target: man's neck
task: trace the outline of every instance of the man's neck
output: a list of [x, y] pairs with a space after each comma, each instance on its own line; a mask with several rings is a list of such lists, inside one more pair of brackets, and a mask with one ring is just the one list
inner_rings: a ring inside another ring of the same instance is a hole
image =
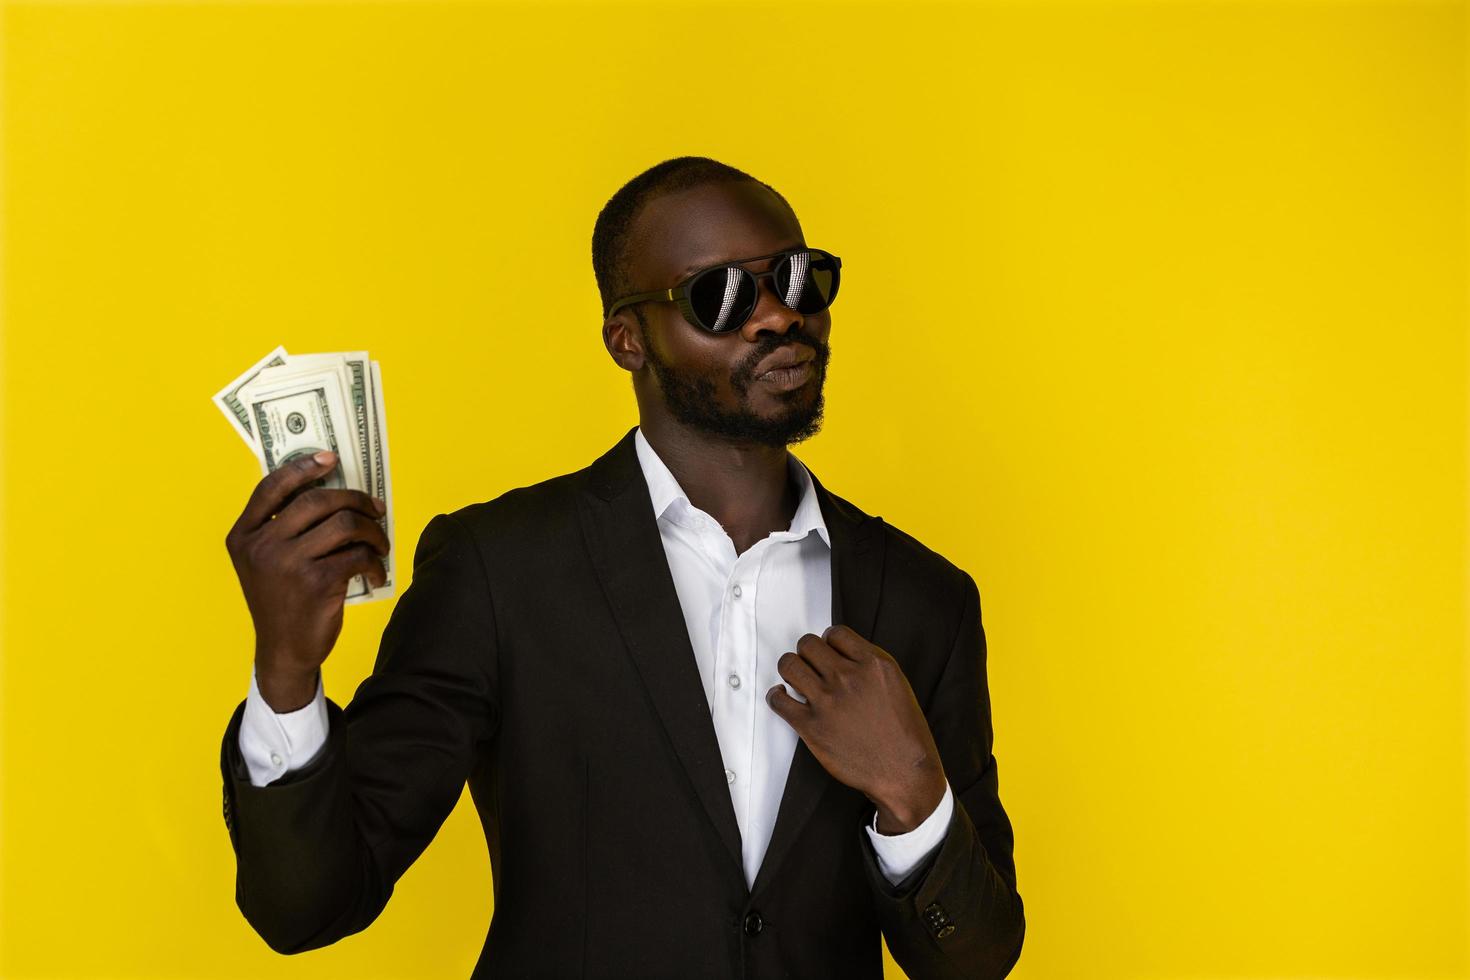
[[789, 473], [789, 453], [786, 448], [749, 444], [736, 444], [671, 421], [639, 422], [645, 439], [668, 468], [693, 505], [716, 519], [730, 536], [738, 555], [774, 531], [789, 529], [799, 502], [799, 490]]

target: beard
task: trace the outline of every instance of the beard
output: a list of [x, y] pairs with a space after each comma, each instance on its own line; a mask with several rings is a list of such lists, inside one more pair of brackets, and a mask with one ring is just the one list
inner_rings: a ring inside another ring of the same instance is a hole
[[[819, 432], [823, 419], [825, 374], [830, 355], [830, 347], [794, 330], [783, 336], [771, 335], [730, 378], [730, 385], [742, 407], [749, 404], [749, 390], [757, 383], [754, 367], [774, 350], [794, 344], [804, 344], [814, 349], [814, 379], [796, 390], [775, 393], [784, 406], [772, 416], [764, 416], [744, 408], [728, 412], [718, 404], [715, 386], [708, 378], [679, 372], [658, 353], [649, 331], [644, 329], [645, 355], [654, 372], [671, 415], [682, 424], [737, 444], [754, 444], [782, 448], [804, 441]], [[812, 399], [807, 389], [816, 384], [816, 396]]]

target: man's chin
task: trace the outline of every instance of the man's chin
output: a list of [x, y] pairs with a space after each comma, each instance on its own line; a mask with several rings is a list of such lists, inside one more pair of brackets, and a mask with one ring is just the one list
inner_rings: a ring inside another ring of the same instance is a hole
[[[683, 425], [736, 446], [758, 445], [781, 448], [804, 441], [819, 432], [824, 408], [823, 391], [819, 379], [814, 396], [804, 398], [804, 389], [773, 393], [775, 400], [753, 399], [743, 390], [740, 408], [732, 412], [718, 409], [710, 411], [713, 394], [710, 385], [682, 384], [671, 376], [665, 382], [665, 404], [671, 415]], [[757, 400], [765, 411], [756, 408]]]
[[764, 417], [753, 415], [715, 420], [704, 418], [683, 420], [707, 434], [735, 445], [758, 445], [781, 448], [802, 442], [814, 435], [820, 430], [821, 417], [804, 414], [800, 419], [787, 419]]
[[768, 445], [787, 446], [798, 444], [809, 439], [820, 431], [824, 418], [824, 401], [820, 389], [812, 403], [789, 413], [778, 413], [772, 418], [764, 420], [765, 427], [771, 435]]
[[762, 444], [779, 448], [798, 444], [807, 440], [819, 432], [823, 421], [821, 413], [802, 412], [799, 416], [767, 418], [761, 419], [759, 423], [751, 428], [758, 433], [754, 440]]

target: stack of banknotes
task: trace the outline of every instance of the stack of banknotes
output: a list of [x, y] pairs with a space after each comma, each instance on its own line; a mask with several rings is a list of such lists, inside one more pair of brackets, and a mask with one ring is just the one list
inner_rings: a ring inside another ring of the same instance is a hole
[[350, 604], [392, 597], [395, 585], [393, 515], [386, 421], [379, 364], [364, 351], [291, 356], [279, 346], [214, 395], [213, 400], [255, 454], [265, 475], [303, 456], [327, 449], [337, 454], [337, 467], [311, 486], [354, 489], [382, 499], [388, 508], [379, 522], [390, 544], [389, 554], [382, 559], [387, 576], [385, 585], [373, 589], [361, 575], [351, 578], [345, 602]]

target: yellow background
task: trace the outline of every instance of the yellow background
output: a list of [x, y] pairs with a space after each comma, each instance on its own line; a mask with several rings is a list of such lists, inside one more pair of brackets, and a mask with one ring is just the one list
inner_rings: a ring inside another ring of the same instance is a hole
[[[467, 977], [492, 914], [489, 862], [468, 794], [372, 928], [321, 952], [277, 957], [238, 914], [217, 767], [222, 729], [249, 684], [252, 626], [222, 542], [259, 472], [209, 396], [277, 343], [299, 353], [365, 348], [383, 363], [401, 569], [429, 517], [587, 464], [637, 421], [628, 380], [602, 349], [588, 241], [597, 210], [623, 181], [666, 156], [708, 153], [772, 182], [796, 206], [809, 241], [844, 257], [824, 432], [794, 450], [835, 490], [974, 573], [983, 595], [1002, 797], [1012, 818], [1029, 935], [1015, 978], [1462, 978], [1470, 975], [1466, 627], [1466, 11], [1464, 3], [782, 4], [8, 4], [4, 15], [4, 580], [2, 973], [6, 977]], [[355, 607], [325, 673], [327, 694], [344, 705], [370, 668], [390, 604]]]

